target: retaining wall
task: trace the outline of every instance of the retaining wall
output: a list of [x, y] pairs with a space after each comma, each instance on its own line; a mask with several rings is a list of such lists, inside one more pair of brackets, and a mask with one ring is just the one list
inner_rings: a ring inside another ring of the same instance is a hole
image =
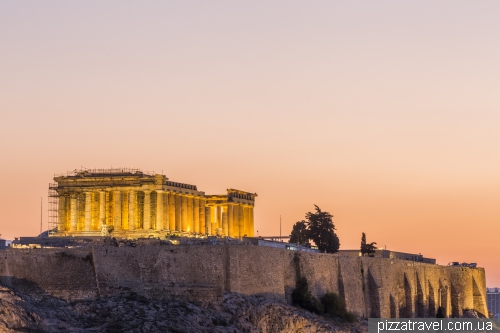
[[0, 283], [34, 293], [40, 293], [70, 300], [85, 299], [111, 295], [126, 295], [134, 292], [147, 297], [210, 300], [220, 299], [225, 290], [250, 295], [260, 295], [290, 302], [297, 275], [307, 276], [312, 293], [318, 297], [327, 292], [335, 292], [343, 297], [349, 310], [366, 317], [420, 317], [435, 316], [438, 307], [442, 306], [448, 316], [459, 317], [464, 309], [474, 309], [487, 315], [485, 296], [485, 274], [483, 268], [450, 267], [393, 259], [343, 256], [339, 255], [298, 252], [281, 249], [248, 245], [172, 245], [150, 244], [133, 247], [100, 246], [79, 248], [8, 249], [0, 251]]

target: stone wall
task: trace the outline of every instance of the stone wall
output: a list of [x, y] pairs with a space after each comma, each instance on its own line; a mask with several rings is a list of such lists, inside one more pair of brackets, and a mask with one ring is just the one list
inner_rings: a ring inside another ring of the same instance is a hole
[[133, 247], [98, 246], [81, 248], [33, 249], [8, 249], [0, 252], [0, 283], [12, 287], [68, 299], [82, 299], [103, 296], [135, 293], [154, 298], [176, 298], [206, 300], [218, 300], [225, 290], [250, 295], [262, 295], [290, 302], [297, 274], [307, 276], [312, 293], [318, 297], [327, 292], [336, 292], [345, 299], [348, 310], [367, 317], [416, 317], [435, 316], [439, 304], [444, 307], [448, 316], [461, 316], [463, 309], [474, 309], [486, 315], [485, 289], [485, 274], [482, 268], [449, 267], [392, 259], [342, 256], [338, 255], [298, 252], [275, 248], [241, 245], [172, 245], [150, 244]]

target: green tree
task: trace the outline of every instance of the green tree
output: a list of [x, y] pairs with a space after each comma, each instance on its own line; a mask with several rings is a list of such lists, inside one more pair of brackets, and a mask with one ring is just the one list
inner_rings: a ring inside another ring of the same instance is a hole
[[367, 254], [370, 256], [371, 256], [375, 253], [376, 247], [375, 245], [378, 243], [374, 242], [367, 244], [366, 241], [366, 235], [363, 231], [362, 233], [361, 243], [361, 247], [360, 249], [363, 257], [366, 253]]
[[289, 242], [294, 243], [296, 243], [304, 245], [308, 243], [309, 239], [309, 238], [306, 221], [302, 220], [295, 223], [291, 232]]
[[309, 238], [314, 241], [320, 251], [323, 252], [334, 253], [338, 251], [340, 244], [338, 236], [335, 233], [335, 227], [332, 220], [333, 217], [330, 213], [321, 211], [321, 210], [316, 204], [315, 206], [316, 213], [308, 212], [306, 215], [306, 221], [308, 228]]
[[363, 231], [362, 233], [361, 244], [360, 248], [362, 256], [364, 256], [366, 253], [366, 235]]

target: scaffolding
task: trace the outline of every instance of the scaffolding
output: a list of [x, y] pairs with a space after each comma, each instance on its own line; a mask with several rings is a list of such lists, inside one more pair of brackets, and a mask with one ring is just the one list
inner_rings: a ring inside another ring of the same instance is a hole
[[147, 171], [143, 171], [137, 168], [121, 168], [99, 169], [92, 169], [81, 167], [80, 169], [76, 169], [71, 171], [67, 171], [66, 173], [54, 174], [54, 177], [66, 177], [79, 176], [92, 175], [96, 175], [125, 174], [143, 174], [151, 176], [155, 176], [155, 172]]
[[59, 195], [57, 191], [58, 185], [57, 183], [49, 183], [48, 200], [48, 235], [50, 236], [57, 232], [59, 209]]

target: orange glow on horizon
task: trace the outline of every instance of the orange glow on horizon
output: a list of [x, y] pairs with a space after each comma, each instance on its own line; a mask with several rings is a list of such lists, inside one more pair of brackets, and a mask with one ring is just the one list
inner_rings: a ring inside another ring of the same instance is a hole
[[500, 45], [498, 41], [500, 2], [355, 3], [279, 1], [243, 3], [171, 2], [141, 3], [125, 0], [120, 5], [65, 1], [54, 5], [7, 2], [0, 4], [0, 116], [0, 176], [0, 233], [4, 239], [37, 235], [40, 230], [40, 196], [44, 203], [43, 222], [47, 226], [47, 191], [54, 174], [85, 167], [129, 166], [163, 173], [171, 180], [195, 185], [207, 193], [223, 193], [230, 187], [258, 194], [255, 206], [255, 229], [262, 235], [278, 235], [281, 214], [283, 236], [316, 205], [333, 215], [342, 249], [358, 249], [363, 231], [368, 241], [395, 251], [419, 253], [445, 264], [451, 261], [474, 262], [486, 269], [487, 287], [500, 287], [499, 241], [500, 229], [500, 98]]

